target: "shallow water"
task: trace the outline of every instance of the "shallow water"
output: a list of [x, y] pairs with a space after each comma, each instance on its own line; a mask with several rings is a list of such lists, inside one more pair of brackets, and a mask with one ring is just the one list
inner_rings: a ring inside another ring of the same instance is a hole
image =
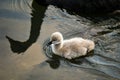
[[[65, 10], [63, 11], [53, 6], [49, 6], [46, 11], [44, 7], [37, 5], [34, 1], [30, 0], [1, 0], [0, 5], [1, 5], [0, 10], [0, 23], [1, 21], [0, 30], [0, 52], [1, 50], [0, 57], [0, 79], [3, 80], [58, 80], [119, 80], [120, 78], [120, 21], [120, 16], [118, 15], [111, 16], [97, 17], [85, 17], [76, 15], [72, 15], [68, 14]], [[93, 55], [71, 61], [65, 59], [57, 56], [51, 59], [52, 55], [50, 54], [51, 52], [49, 49], [43, 50], [44, 45], [45, 47], [45, 42], [48, 40], [50, 35], [56, 31], [60, 31], [63, 35], [65, 39], [71, 38], [74, 37], [81, 37], [90, 39], [95, 41], [96, 45]], [[46, 56], [45, 52], [46, 50], [48, 55]], [[41, 13], [45, 12], [45, 16]]]

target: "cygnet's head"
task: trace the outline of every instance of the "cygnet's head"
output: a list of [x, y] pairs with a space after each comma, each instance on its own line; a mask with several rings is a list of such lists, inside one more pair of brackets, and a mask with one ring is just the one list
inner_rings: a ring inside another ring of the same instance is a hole
[[56, 44], [54, 45], [58, 44], [61, 44], [63, 40], [63, 37], [61, 33], [59, 32], [55, 32], [51, 35], [50, 42], [47, 44], [51, 45], [52, 44]]

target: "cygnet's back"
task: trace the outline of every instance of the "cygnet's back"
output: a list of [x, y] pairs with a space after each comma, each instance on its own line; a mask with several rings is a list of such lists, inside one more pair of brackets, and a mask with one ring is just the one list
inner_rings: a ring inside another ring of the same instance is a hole
[[87, 55], [87, 53], [94, 49], [95, 45], [93, 41], [88, 40], [80, 38], [71, 38], [73, 39], [65, 40], [64, 39], [63, 44], [62, 48], [56, 50], [58, 51], [57, 54], [66, 57], [64, 58], [72, 59], [73, 58], [82, 56]]
[[[52, 48], [53, 52], [57, 55], [64, 57], [68, 59], [70, 59], [82, 56], [87, 55], [87, 53], [94, 49], [95, 45], [93, 41], [85, 39], [79, 37], [66, 40], [63, 40], [63, 36], [62, 38], [61, 35], [62, 34], [58, 32], [54, 32], [56, 33], [52, 33], [55, 35], [52, 35], [51, 39], [52, 42], [52, 38], [55, 38], [56, 36], [56, 41], [53, 41]], [[61, 38], [61, 39], [60, 41], [60, 36]], [[58, 37], [59, 40], [57, 40]]]

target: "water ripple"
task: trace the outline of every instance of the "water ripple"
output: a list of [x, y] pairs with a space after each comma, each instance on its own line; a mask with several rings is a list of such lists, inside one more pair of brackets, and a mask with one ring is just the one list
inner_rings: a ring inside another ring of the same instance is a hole
[[31, 13], [31, 6], [32, 0], [11, 0], [12, 4], [11, 2], [11, 6], [13, 11], [18, 12], [23, 15], [26, 14], [27, 14], [27, 15]]

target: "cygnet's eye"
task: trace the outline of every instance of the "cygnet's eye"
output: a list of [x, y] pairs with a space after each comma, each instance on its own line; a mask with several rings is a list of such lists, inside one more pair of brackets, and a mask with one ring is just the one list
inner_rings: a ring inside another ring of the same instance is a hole
[[54, 37], [52, 40], [53, 41], [57, 41], [57, 38]]
[[54, 41], [58, 41], [55, 39], [51, 40]]

